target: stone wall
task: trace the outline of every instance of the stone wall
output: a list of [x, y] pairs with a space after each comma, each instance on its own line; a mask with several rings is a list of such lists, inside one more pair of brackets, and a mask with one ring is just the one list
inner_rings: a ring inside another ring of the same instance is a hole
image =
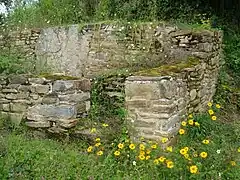
[[63, 27], [53, 27], [35, 30], [25, 30], [19, 33], [14, 32], [5, 36], [0, 37], [0, 46], [3, 48], [18, 48], [23, 52], [35, 58], [36, 62], [36, 68], [37, 72], [48, 71], [52, 73], [60, 73], [67, 75], [81, 77], [95, 77], [104, 72], [111, 70], [115, 70], [123, 67], [128, 68], [139, 69], [142, 67], [154, 67], [168, 63], [184, 61], [190, 56], [205, 58], [212, 53], [208, 53], [217, 50], [219, 45], [216, 41], [221, 40], [222, 35], [219, 31], [199, 30], [193, 30], [190, 28], [183, 28], [173, 25], [165, 23], [144, 23], [140, 24], [132, 23], [118, 23], [114, 22], [110, 24], [103, 24], [74, 25]]
[[[138, 133], [133, 136], [142, 136], [149, 139], [157, 140], [163, 137], [173, 138], [179, 130], [181, 121], [190, 113], [196, 113], [206, 111], [207, 103], [212, 100], [212, 98], [215, 93], [219, 70], [221, 55], [221, 40], [210, 32], [211, 33], [203, 33], [202, 37], [199, 41], [198, 47], [202, 47], [201, 51], [198, 52], [199, 57], [190, 57], [189, 62], [183, 62], [178, 64], [166, 65], [156, 68], [145, 70], [135, 73], [135, 75], [128, 78], [125, 84], [126, 101], [126, 105], [128, 112], [128, 120]], [[192, 35], [189, 31], [189, 34], [182, 34], [181, 37], [180, 42], [184, 40], [184, 45], [178, 44], [182, 47], [190, 46], [187, 37], [191, 37]], [[175, 39], [179, 39], [178, 37], [174, 35]]]
[[16, 76], [0, 77], [0, 114], [6, 119], [8, 119], [17, 125], [19, 125], [23, 119], [26, 119], [25, 123], [28, 127], [39, 128], [44, 128], [51, 132], [65, 132], [69, 128], [75, 127], [78, 122], [77, 118], [86, 116], [88, 111], [90, 108], [90, 81], [87, 79], [65, 80], [56, 80], [45, 78], [36, 78], [23, 75], [14, 75]]

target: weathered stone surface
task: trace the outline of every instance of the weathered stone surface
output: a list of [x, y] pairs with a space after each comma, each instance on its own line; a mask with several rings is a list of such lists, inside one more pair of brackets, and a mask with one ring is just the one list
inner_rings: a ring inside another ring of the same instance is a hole
[[2, 89], [2, 92], [5, 93], [16, 93], [19, 92], [15, 89]]
[[10, 100], [6, 99], [2, 99], [4, 98], [0, 99], [0, 104], [5, 103], [7, 103], [12, 102]]
[[158, 104], [160, 105], [152, 105], [151, 108], [151, 112], [166, 113], [170, 114], [177, 110], [177, 106], [175, 104], [167, 105], [162, 105]]
[[11, 103], [10, 106], [10, 110], [13, 112], [26, 112], [28, 105], [24, 103]]
[[27, 118], [28, 120], [39, 121], [47, 121], [45, 120], [53, 121], [57, 121], [60, 119], [71, 119], [76, 118], [77, 112], [77, 110], [75, 106], [73, 105], [36, 105], [29, 108], [28, 109], [27, 114]]
[[27, 84], [28, 82], [28, 81], [27, 77], [26, 77], [22, 75], [12, 75], [9, 79], [9, 83], [12, 84]]
[[90, 99], [90, 92], [86, 92], [84, 93], [79, 93], [71, 94], [63, 95], [59, 95], [60, 102], [61, 101], [76, 102], [82, 102]]
[[145, 99], [140, 99], [136, 100], [128, 100], [126, 103], [126, 104], [129, 109], [136, 108], [145, 108], [149, 107], [150, 103], [150, 101], [148, 101]]
[[36, 85], [34, 86], [37, 93], [42, 94], [46, 94], [50, 91], [51, 87], [48, 85]]
[[17, 126], [19, 126], [23, 119], [24, 115], [23, 113], [8, 113], [9, 118], [12, 123]]
[[[4, 111], [8, 111], [6, 112], [10, 111], [10, 104], [9, 103], [7, 104], [2, 104], [2, 110]], [[1, 107], [1, 103], [0, 105]]]
[[79, 120], [77, 119], [71, 119], [69, 120], [58, 120], [60, 121], [59, 126], [67, 129], [71, 128], [76, 126]]
[[197, 93], [196, 89], [192, 89], [190, 92], [190, 99], [191, 101], [195, 99], [197, 95]]
[[42, 103], [45, 104], [55, 104], [59, 102], [59, 99], [57, 94], [55, 93], [50, 93], [52, 94], [45, 95], [42, 100]]
[[17, 94], [7, 94], [6, 97], [6, 99], [13, 100], [13, 99], [17, 99]]
[[44, 84], [44, 83], [46, 79], [44, 78], [30, 78], [28, 79], [30, 84]]

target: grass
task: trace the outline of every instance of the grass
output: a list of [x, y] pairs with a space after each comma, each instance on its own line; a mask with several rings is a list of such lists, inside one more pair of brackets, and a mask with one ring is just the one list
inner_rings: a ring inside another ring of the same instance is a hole
[[[240, 146], [240, 122], [235, 119], [227, 123], [221, 121], [219, 109], [211, 107], [214, 112], [213, 115], [206, 114], [190, 116], [185, 120], [186, 124], [182, 123], [182, 127], [184, 134], [177, 136], [177, 144], [166, 149], [162, 149], [157, 142], [150, 142], [142, 138], [140, 144], [136, 144], [133, 150], [132, 142], [126, 137], [117, 139], [112, 142], [107, 144], [104, 140], [98, 139], [92, 145], [85, 142], [74, 142], [70, 143], [64, 142], [60, 142], [48, 139], [36, 140], [38, 139], [30, 139], [23, 135], [13, 133], [8, 136], [1, 137], [0, 142], [1, 146], [0, 151], [0, 179], [105, 179], [203, 179], [226, 179], [237, 180], [240, 176], [240, 152], [237, 151]], [[201, 158], [201, 152], [207, 152], [207, 158]], [[180, 155], [180, 149], [188, 150], [183, 153], [189, 155]], [[216, 121], [210, 120], [214, 115], [218, 118]], [[202, 140], [208, 140], [210, 144], [203, 144]], [[191, 120], [193, 120], [193, 125], [191, 125]], [[199, 169], [194, 170], [195, 166]], [[160, 162], [165, 158], [164, 162]], [[106, 125], [105, 128], [110, 128]]]

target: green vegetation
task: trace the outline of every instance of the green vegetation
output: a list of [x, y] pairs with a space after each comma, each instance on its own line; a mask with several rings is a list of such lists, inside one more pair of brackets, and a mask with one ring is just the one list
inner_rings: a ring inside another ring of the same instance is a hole
[[[145, 141], [142, 137], [139, 143], [134, 143], [124, 134], [108, 144], [104, 139], [96, 138], [95, 142], [88, 143], [84, 142], [73, 142], [71, 143], [54, 141], [49, 139], [41, 140], [32, 139], [27, 136], [21, 135], [14, 133], [8, 136], [4, 136], [0, 138], [0, 165], [0, 179], [101, 179], [180, 179], [230, 179], [237, 180], [240, 175], [239, 169], [240, 165], [240, 125], [238, 121], [226, 122], [219, 119], [219, 105], [209, 107], [209, 113], [201, 115], [191, 115], [184, 121], [177, 137], [177, 144], [173, 146], [169, 145], [163, 150], [157, 143], [163, 144], [167, 143], [167, 139], [162, 139], [158, 142]], [[102, 125], [106, 132], [112, 126], [105, 123]], [[99, 130], [96, 124], [96, 129], [92, 128], [92, 134]], [[215, 121], [213, 117], [218, 118]]]

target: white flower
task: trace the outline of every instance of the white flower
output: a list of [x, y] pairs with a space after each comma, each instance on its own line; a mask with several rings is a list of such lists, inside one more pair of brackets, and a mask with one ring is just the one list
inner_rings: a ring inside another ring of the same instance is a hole
[[220, 173], [218, 173], [219, 177], [221, 177], [222, 173], [218, 172]]
[[218, 155], [219, 154], [221, 153], [221, 152], [220, 148], [219, 150], [216, 151]]
[[136, 166], [136, 161], [133, 161], [133, 165]]

